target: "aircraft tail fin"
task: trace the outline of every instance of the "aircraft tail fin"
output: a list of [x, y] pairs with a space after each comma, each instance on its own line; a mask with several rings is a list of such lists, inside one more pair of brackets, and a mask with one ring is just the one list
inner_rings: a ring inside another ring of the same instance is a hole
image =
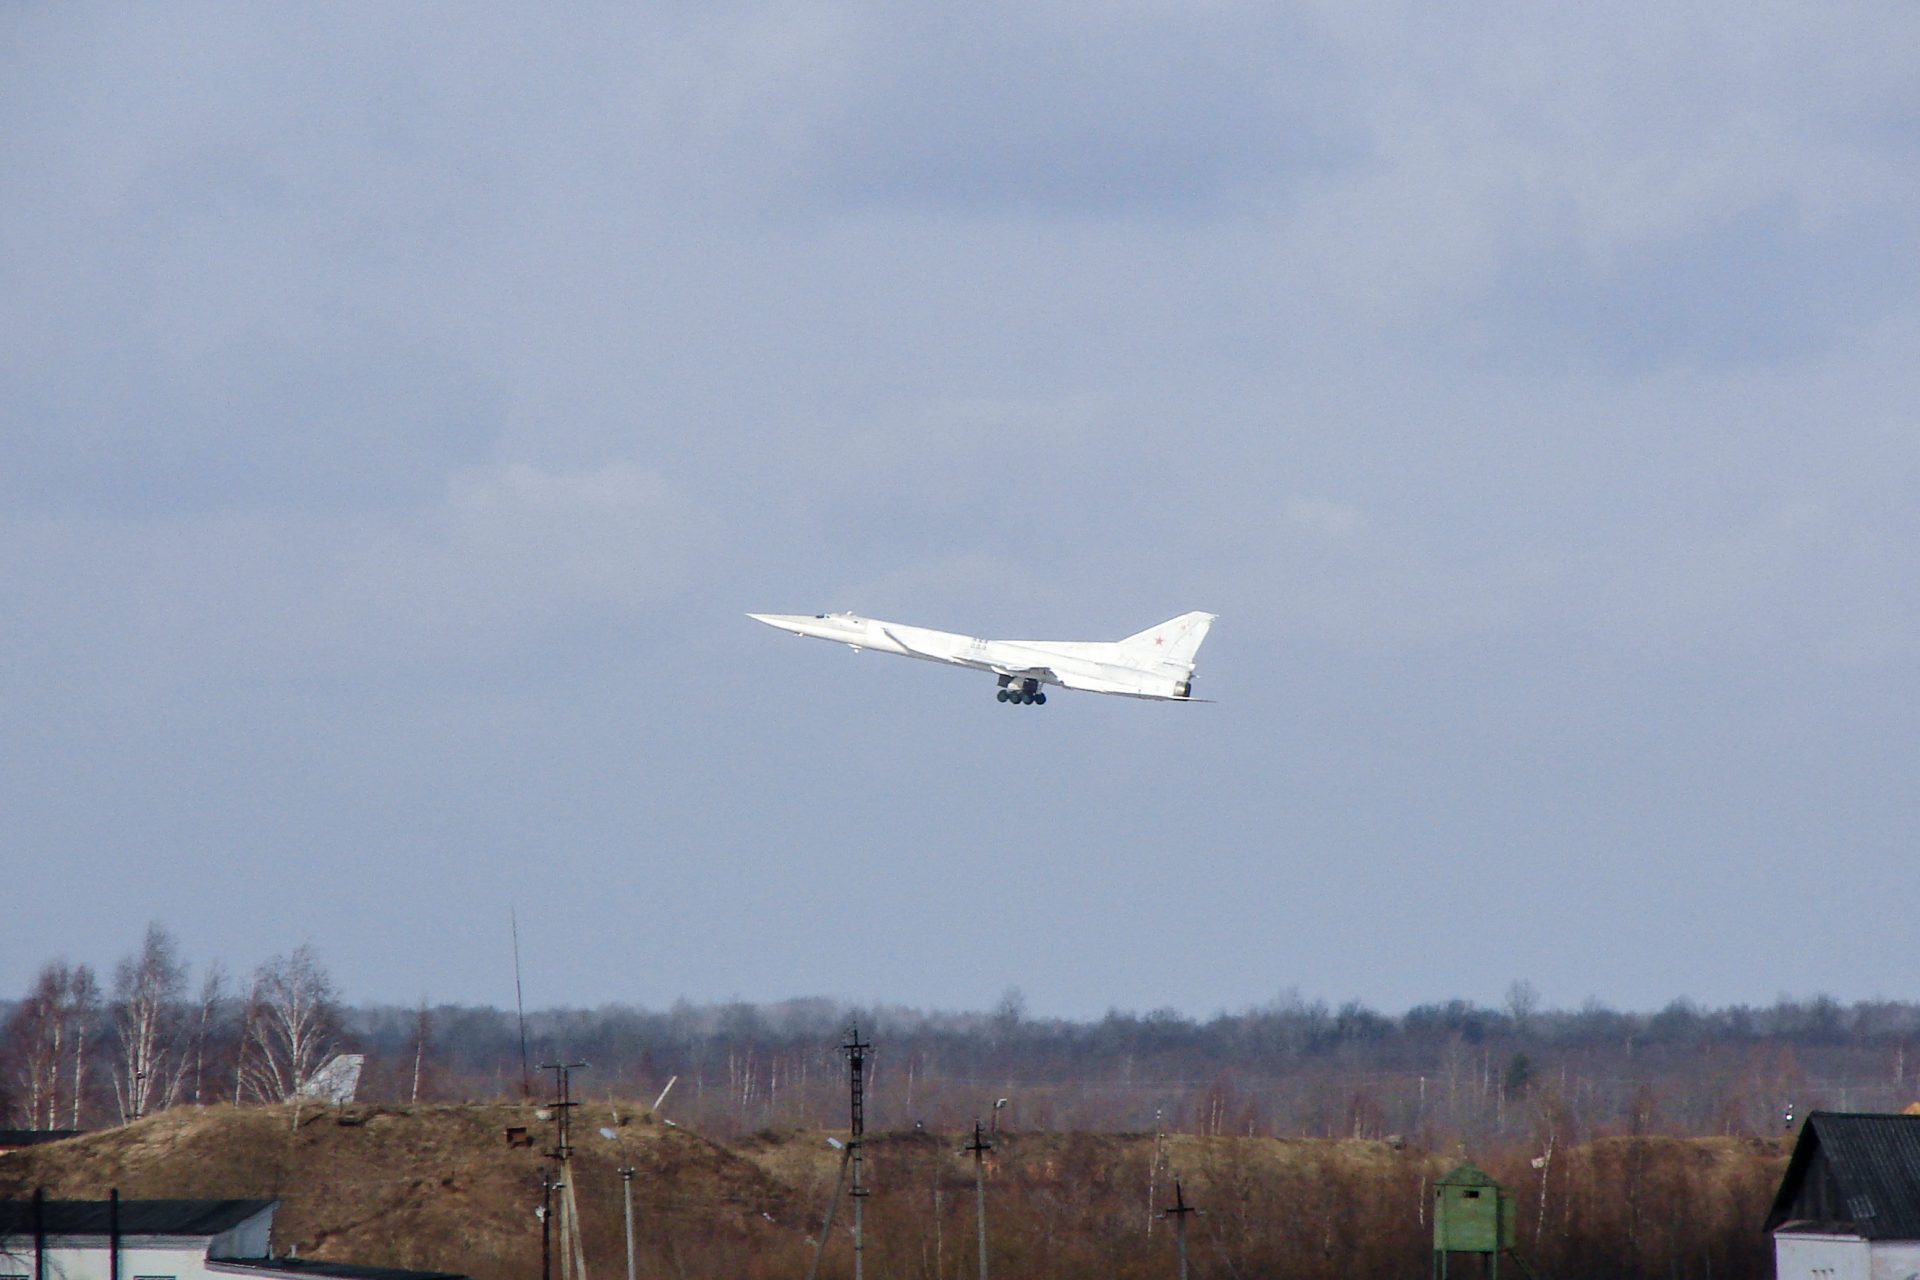
[[1190, 668], [1200, 647], [1217, 615], [1201, 612], [1190, 612], [1134, 634], [1118, 642], [1120, 649], [1130, 656], [1152, 663], [1169, 664]]

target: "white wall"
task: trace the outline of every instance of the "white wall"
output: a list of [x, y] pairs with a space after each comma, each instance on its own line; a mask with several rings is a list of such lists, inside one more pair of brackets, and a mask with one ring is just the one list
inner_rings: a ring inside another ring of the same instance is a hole
[[209, 1259], [233, 1258], [250, 1259], [268, 1257], [270, 1252], [272, 1221], [275, 1212], [271, 1209], [257, 1214], [215, 1237], [208, 1244], [206, 1254]]
[[[123, 1238], [120, 1254], [120, 1280], [135, 1280], [144, 1276], [171, 1277], [175, 1280], [207, 1280], [207, 1238], [174, 1239], [132, 1236]], [[111, 1269], [109, 1250], [104, 1240], [83, 1242], [52, 1235], [47, 1240], [46, 1265], [47, 1280], [109, 1280]], [[0, 1255], [0, 1274], [24, 1275], [32, 1280], [35, 1274], [32, 1236], [11, 1238]]]
[[1877, 1242], [1872, 1249], [1872, 1280], [1920, 1280], [1920, 1241]]
[[1868, 1241], [1854, 1236], [1822, 1235], [1780, 1232], [1774, 1235], [1777, 1280], [1874, 1280]]

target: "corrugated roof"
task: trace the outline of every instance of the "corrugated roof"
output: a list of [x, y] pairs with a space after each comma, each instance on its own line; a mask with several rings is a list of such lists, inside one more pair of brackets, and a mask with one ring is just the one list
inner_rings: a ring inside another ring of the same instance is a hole
[[1838, 1230], [1870, 1239], [1920, 1239], [1920, 1115], [1813, 1112], [1803, 1127], [1765, 1225], [1767, 1230], [1817, 1229]]
[[11, 1129], [0, 1129], [0, 1147], [17, 1148], [32, 1146], [77, 1136], [83, 1131], [76, 1129], [53, 1130]]
[[[126, 1200], [119, 1203], [119, 1229], [123, 1235], [212, 1236], [226, 1231], [277, 1205], [276, 1200]], [[111, 1202], [107, 1200], [48, 1200], [43, 1203], [43, 1228], [49, 1235], [106, 1235], [110, 1229]], [[0, 1235], [29, 1235], [35, 1230], [33, 1200], [0, 1200]]]
[[220, 1260], [214, 1264], [219, 1269], [236, 1268], [275, 1274], [323, 1277], [329, 1280], [469, 1280], [466, 1276], [457, 1273], [429, 1272], [365, 1266], [326, 1260], [283, 1257], [268, 1259]]

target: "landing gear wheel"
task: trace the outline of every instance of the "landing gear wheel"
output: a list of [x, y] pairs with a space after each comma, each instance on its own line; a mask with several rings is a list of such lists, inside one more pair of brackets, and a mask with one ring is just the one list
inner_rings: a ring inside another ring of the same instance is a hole
[[1003, 703], [1009, 702], [1012, 696], [1007, 688], [1002, 688], [996, 691], [996, 699]]
[[1031, 695], [1031, 701], [1037, 705], [1044, 705], [1047, 700], [1046, 694], [1042, 692]]

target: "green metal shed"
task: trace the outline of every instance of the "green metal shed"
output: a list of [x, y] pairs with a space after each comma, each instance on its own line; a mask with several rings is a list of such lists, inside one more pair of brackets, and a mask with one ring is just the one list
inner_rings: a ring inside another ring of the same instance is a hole
[[1491, 1176], [1469, 1163], [1461, 1165], [1435, 1181], [1433, 1195], [1433, 1273], [1440, 1278], [1447, 1275], [1449, 1253], [1472, 1253], [1488, 1258], [1488, 1275], [1498, 1277], [1498, 1256], [1516, 1243], [1514, 1203]]

